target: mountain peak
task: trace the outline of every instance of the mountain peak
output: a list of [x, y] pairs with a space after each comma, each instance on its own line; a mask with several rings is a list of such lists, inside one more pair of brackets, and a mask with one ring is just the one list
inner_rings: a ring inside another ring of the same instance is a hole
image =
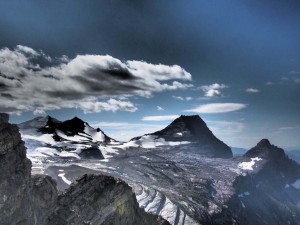
[[263, 139], [259, 142], [258, 143], [256, 146], [261, 148], [266, 147], [271, 147], [271, 144], [269, 140], [267, 139]]
[[84, 121], [79, 118], [80, 117], [75, 116], [75, 117], [70, 120], [73, 121]]
[[258, 157], [266, 159], [276, 159], [285, 158], [285, 154], [283, 149], [279, 148], [276, 146], [271, 144], [268, 139], [261, 139], [263, 140], [259, 141], [257, 145], [245, 153], [245, 156], [248, 157], [252, 158], [254, 157]]
[[[199, 115], [181, 115], [180, 117], [176, 118], [173, 122], [163, 129], [159, 131], [147, 135], [153, 135], [157, 138], [161, 138], [168, 142], [189, 142], [199, 152], [205, 152], [216, 157], [221, 157], [228, 158], [232, 157], [232, 153], [230, 148], [224, 143], [214, 136], [214, 135], [209, 129], [206, 124]], [[138, 140], [142, 137], [138, 137], [131, 140]]]

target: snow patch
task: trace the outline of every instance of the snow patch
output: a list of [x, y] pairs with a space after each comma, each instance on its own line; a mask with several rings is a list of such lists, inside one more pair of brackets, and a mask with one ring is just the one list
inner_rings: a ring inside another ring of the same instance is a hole
[[84, 132], [91, 137], [93, 142], [104, 142], [105, 140], [105, 136], [103, 132], [101, 131], [98, 132], [97, 130], [91, 127], [86, 123], [85, 124]]
[[86, 137], [78, 135], [70, 136], [65, 135], [62, 131], [58, 130], [56, 130], [57, 135], [66, 140], [71, 141], [80, 142], [84, 141], [88, 141], [90, 140]]
[[39, 136], [35, 136], [31, 135], [22, 134], [22, 139], [26, 141], [27, 140], [34, 140], [42, 142], [49, 144], [54, 145], [57, 143], [53, 138], [52, 134], [44, 134]]
[[65, 177], [65, 173], [61, 173], [57, 175], [60, 177], [61, 177], [61, 178], [66, 184], [70, 185], [72, 182]]
[[256, 158], [251, 158], [251, 161], [249, 162], [243, 162], [238, 164], [238, 166], [240, 169], [247, 170], [253, 170], [253, 165], [254, 167], [255, 163], [263, 159], [259, 158], [260, 157], [254, 157]]

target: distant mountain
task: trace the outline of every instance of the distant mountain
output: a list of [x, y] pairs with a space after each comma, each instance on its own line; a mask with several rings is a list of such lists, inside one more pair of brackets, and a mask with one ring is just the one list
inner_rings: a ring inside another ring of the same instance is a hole
[[233, 154], [233, 156], [240, 156], [244, 155], [247, 151], [246, 149], [237, 147], [230, 147]]
[[110, 154], [105, 147], [106, 145], [119, 143], [108, 136], [99, 128], [95, 129], [91, 127], [88, 123], [76, 117], [70, 120], [60, 121], [47, 115], [46, 117], [38, 117], [32, 120], [19, 124], [20, 131], [24, 140], [29, 153], [29, 155], [53, 157], [70, 158], [93, 158], [102, 159]]
[[213, 157], [228, 158], [232, 157], [231, 148], [214, 136], [214, 135], [209, 129], [206, 124], [198, 115], [186, 116], [182, 115], [176, 119], [169, 125], [165, 128], [159, 131], [141, 136], [131, 139], [131, 142], [134, 142], [142, 147], [151, 147], [155, 148], [161, 146], [177, 146], [172, 148], [178, 149], [183, 147], [185, 148], [206, 156]]

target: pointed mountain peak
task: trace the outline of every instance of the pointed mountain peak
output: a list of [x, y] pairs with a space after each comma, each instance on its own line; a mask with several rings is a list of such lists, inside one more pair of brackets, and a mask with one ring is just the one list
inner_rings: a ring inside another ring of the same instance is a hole
[[76, 116], [70, 120], [75, 121], [84, 121], [82, 120]]
[[[200, 117], [199, 115], [181, 115], [180, 117], [176, 118], [173, 122], [163, 129], [162, 130], [146, 135], [152, 135], [157, 139], [161, 138], [168, 142], [187, 142], [191, 144], [198, 152], [202, 152], [204, 154], [210, 155], [214, 157], [219, 157], [228, 158], [232, 157], [232, 153], [230, 147], [228, 146], [217, 138], [214, 135], [209, 129], [204, 121]], [[139, 140], [144, 136], [139, 136], [130, 140]]]
[[175, 119], [171, 124], [180, 122], [184, 122], [185, 124], [194, 125], [205, 124], [205, 123], [201, 118], [199, 115], [192, 115], [188, 116], [182, 115], [181, 116]]
[[256, 146], [261, 148], [270, 147], [272, 146], [269, 140], [267, 139], [263, 139], [259, 142], [258, 143]]
[[203, 130], [204, 129], [210, 132], [205, 122], [201, 119], [199, 115], [181, 115], [181, 116], [177, 118], [169, 125], [165, 128], [173, 128], [175, 127], [180, 128], [184, 130], [187, 129], [193, 133], [195, 133], [196, 134], [199, 129]]
[[271, 144], [269, 140], [267, 139], [261, 139], [263, 140], [259, 141], [257, 145], [246, 152], [244, 156], [252, 158], [257, 157], [263, 158], [266, 159], [276, 159], [285, 158], [285, 154], [283, 149], [279, 148], [276, 146]]

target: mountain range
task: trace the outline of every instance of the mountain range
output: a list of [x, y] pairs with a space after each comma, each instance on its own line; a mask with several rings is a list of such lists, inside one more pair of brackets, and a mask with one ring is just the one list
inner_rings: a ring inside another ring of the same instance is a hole
[[[73, 206], [67, 198], [82, 199], [77, 201], [89, 201], [90, 206], [94, 204], [89, 196], [85, 197], [83, 193], [88, 192], [91, 197], [94, 191], [89, 185], [98, 185], [97, 180], [104, 182], [103, 178], [97, 178], [104, 175], [121, 180], [128, 184], [134, 192], [139, 206], [148, 213], [159, 215], [173, 225], [222, 224], [300, 224], [300, 165], [288, 157], [283, 149], [273, 145], [267, 139], [263, 139], [255, 146], [241, 155], [233, 157], [231, 148], [214, 136], [205, 123], [199, 116], [180, 116], [164, 129], [156, 132], [133, 138], [127, 142], [119, 142], [109, 137], [100, 129], [91, 128], [87, 123], [76, 117], [62, 122], [48, 116], [43, 118], [38, 118], [19, 124], [19, 129], [27, 147], [28, 154], [33, 163], [32, 174], [43, 174], [54, 179], [60, 191], [66, 191], [68, 197], [61, 196], [60, 204], [79, 209], [76, 202]], [[60, 206], [56, 206], [56, 210], [48, 215], [55, 215], [59, 218], [72, 218], [73, 214], [61, 210]]]
[[70, 120], [60, 121], [54, 118], [49, 116], [45, 117], [38, 117], [32, 120], [18, 124], [20, 130], [29, 154], [42, 158], [51, 158], [56, 160], [67, 159], [84, 159], [91, 158], [98, 159], [109, 158], [117, 154], [121, 151], [125, 149], [157, 150], [162, 149], [174, 150], [179, 151], [184, 150], [210, 157], [215, 157], [228, 158], [232, 157], [232, 153], [230, 147], [215, 137], [206, 125], [204, 121], [198, 116], [181, 116], [175, 120], [163, 130], [133, 138], [126, 143], [114, 140], [108, 136], [99, 128], [93, 128], [87, 123], [76, 117]]

